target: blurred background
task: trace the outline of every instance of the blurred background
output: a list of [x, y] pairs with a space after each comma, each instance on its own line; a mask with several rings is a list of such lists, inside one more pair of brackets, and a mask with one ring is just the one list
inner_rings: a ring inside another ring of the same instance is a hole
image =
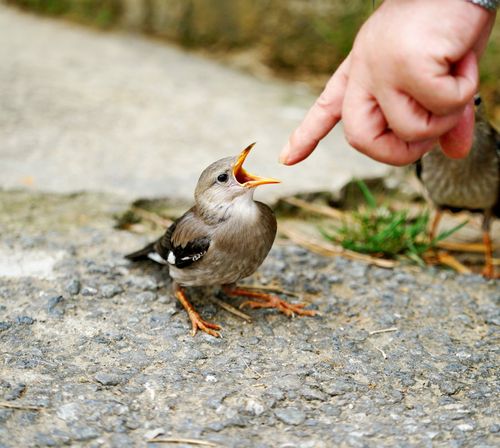
[[[301, 192], [337, 191], [354, 176], [366, 178], [387, 175], [388, 167], [374, 162], [351, 150], [343, 138], [340, 125], [320, 146], [310, 159], [296, 167], [288, 168], [277, 165], [279, 151], [333, 71], [348, 53], [357, 30], [373, 10], [373, 2], [366, 0], [0, 0], [0, 111], [2, 118], [0, 125], [0, 188], [26, 187], [45, 191], [68, 192], [85, 190], [108, 191], [134, 198], [148, 196], [176, 196], [189, 201], [200, 170], [217, 158], [236, 153], [253, 141], [259, 142], [248, 162], [250, 171], [282, 178], [284, 184], [261, 192], [270, 199]], [[492, 120], [500, 124], [500, 25], [498, 20], [481, 67], [481, 89]]]
[[[358, 29], [374, 8], [370, 0], [140, 0], [6, 0], [6, 2], [38, 13], [62, 17], [103, 29], [119, 28], [143, 33], [178, 44], [187, 49], [202, 51], [216, 58], [223, 58], [252, 72], [261, 74], [268, 73], [288, 79], [304, 81], [319, 90], [328, 76], [347, 54]], [[483, 94], [489, 103], [497, 107], [490, 111], [496, 122], [500, 122], [500, 24], [497, 22], [481, 67], [481, 82]]]

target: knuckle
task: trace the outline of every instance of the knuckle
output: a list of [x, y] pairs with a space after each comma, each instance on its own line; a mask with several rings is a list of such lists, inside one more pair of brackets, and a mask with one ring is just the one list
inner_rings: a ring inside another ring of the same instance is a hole
[[366, 137], [361, 132], [357, 131], [352, 131], [348, 128], [344, 127], [344, 132], [346, 140], [350, 146], [364, 153], [368, 150], [368, 141]]
[[328, 111], [332, 108], [333, 104], [333, 102], [330, 96], [324, 91], [323, 91], [317, 99], [316, 101], [316, 105], [319, 109], [324, 111]]

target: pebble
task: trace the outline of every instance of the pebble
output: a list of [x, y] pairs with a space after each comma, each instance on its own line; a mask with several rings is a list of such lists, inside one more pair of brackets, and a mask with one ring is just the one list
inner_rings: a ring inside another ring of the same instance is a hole
[[135, 288], [146, 291], [147, 290], [154, 291], [158, 289], [158, 283], [154, 278], [146, 276], [130, 276], [127, 280], [128, 285]]
[[102, 286], [101, 285], [100, 292], [103, 298], [111, 298], [123, 292], [123, 290], [120, 286], [113, 284], [106, 284]]
[[155, 301], [158, 297], [156, 293], [151, 291], [145, 291], [138, 294], [137, 293], [136, 299], [138, 303], [149, 303]]
[[82, 442], [92, 440], [96, 438], [100, 435], [99, 431], [95, 428], [88, 426], [80, 426], [71, 428], [71, 433], [72, 437], [75, 441]]
[[57, 296], [53, 296], [48, 299], [47, 304], [47, 310], [49, 314], [53, 315], [60, 316], [64, 315], [64, 309], [59, 308], [58, 305], [62, 303], [64, 299], [63, 296], [59, 295]]
[[58, 408], [56, 412], [57, 417], [67, 422], [78, 421], [84, 413], [83, 407], [80, 403], [76, 402], [71, 402], [63, 405]]
[[79, 279], [77, 278], [71, 278], [73, 279], [69, 280], [65, 287], [65, 289], [70, 295], [74, 296], [79, 294], [81, 288], [81, 284]]
[[26, 386], [24, 383], [20, 383], [17, 385], [8, 392], [4, 397], [5, 401], [10, 401], [15, 400], [21, 397], [26, 390]]
[[23, 325], [32, 325], [35, 321], [32, 317], [24, 315], [25, 316], [18, 316], [15, 320], [16, 324]]
[[97, 294], [97, 292], [98, 292], [96, 288], [86, 286], [81, 289], [81, 294], [84, 296], [93, 296]]
[[144, 439], [149, 440], [149, 439], [153, 439], [157, 437], [165, 434], [165, 429], [160, 427], [161, 428], [156, 428], [149, 430], [148, 431], [144, 433]]
[[306, 416], [304, 412], [299, 409], [292, 407], [288, 408], [280, 409], [275, 410], [276, 417], [284, 423], [290, 425], [298, 425], [302, 424], [305, 420]]
[[9, 322], [4, 321], [0, 321], [0, 331], [5, 331], [11, 328], [12, 324]]
[[326, 397], [324, 393], [317, 389], [309, 387], [306, 386], [301, 389], [301, 396], [305, 399], [309, 401], [314, 400], [325, 401]]
[[244, 406], [244, 410], [248, 413], [255, 416], [259, 416], [263, 414], [264, 413], [266, 409], [263, 403], [258, 400], [252, 398], [248, 398], [250, 399], [247, 399]]
[[94, 379], [101, 384], [107, 386], [115, 386], [121, 384], [124, 380], [123, 376], [116, 374], [104, 372], [99, 372], [94, 375]]

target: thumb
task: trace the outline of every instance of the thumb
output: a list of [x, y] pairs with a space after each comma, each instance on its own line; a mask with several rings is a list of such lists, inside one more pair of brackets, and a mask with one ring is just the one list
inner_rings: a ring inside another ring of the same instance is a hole
[[447, 157], [458, 159], [463, 158], [467, 156], [471, 148], [473, 140], [474, 126], [475, 121], [474, 116], [474, 108], [471, 102], [466, 106], [456, 126], [439, 138], [440, 146]]

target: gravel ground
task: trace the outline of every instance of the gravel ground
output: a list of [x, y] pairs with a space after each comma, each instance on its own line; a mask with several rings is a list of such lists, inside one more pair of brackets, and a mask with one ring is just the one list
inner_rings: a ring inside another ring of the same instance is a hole
[[2, 357], [0, 383], [0, 447], [64, 446], [112, 447], [165, 446], [146, 442], [153, 436], [191, 438], [226, 447], [370, 447], [374, 446], [437, 447], [490, 447], [499, 446], [498, 367], [499, 284], [476, 276], [462, 276], [441, 270], [406, 268], [386, 270], [339, 258], [325, 258], [279, 240], [261, 269], [248, 281], [290, 290], [322, 314], [313, 318], [288, 318], [273, 311], [248, 310], [254, 321], [248, 324], [205, 299], [212, 291], [191, 291], [200, 314], [224, 326], [223, 338], [217, 339], [201, 333], [191, 338], [188, 318], [171, 296], [168, 277], [162, 269], [148, 264], [131, 265], [121, 256], [153, 237], [113, 229], [113, 215], [127, 206], [109, 196], [76, 195], [65, 197], [0, 192], [0, 352]]

